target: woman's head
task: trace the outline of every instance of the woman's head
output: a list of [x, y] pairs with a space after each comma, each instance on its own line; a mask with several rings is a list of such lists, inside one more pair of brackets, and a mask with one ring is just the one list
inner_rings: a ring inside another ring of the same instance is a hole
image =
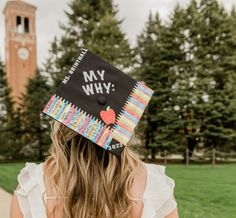
[[64, 217], [79, 217], [83, 218], [92, 217], [129, 217], [129, 213], [132, 201], [129, 192], [133, 181], [134, 175], [140, 163], [138, 157], [126, 146], [124, 150], [119, 158], [90, 141], [57, 121], [53, 121], [51, 135], [52, 141], [52, 145], [50, 149], [50, 155], [46, 160], [48, 167], [47, 172], [50, 178], [49, 179], [55, 186], [59, 195], [61, 196], [59, 204], [62, 204], [64, 209]]

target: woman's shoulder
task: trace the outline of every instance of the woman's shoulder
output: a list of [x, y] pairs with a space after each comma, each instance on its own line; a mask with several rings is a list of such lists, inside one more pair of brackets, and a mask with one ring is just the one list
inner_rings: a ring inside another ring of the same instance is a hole
[[145, 205], [144, 209], [143, 214], [147, 213], [146, 217], [150, 216], [151, 217], [156, 217], [153, 215], [159, 215], [157, 216], [163, 217], [167, 215], [173, 211], [177, 206], [177, 204], [175, 200], [174, 199], [174, 191], [175, 183], [173, 179], [167, 175], [165, 171], [166, 167], [161, 165], [148, 163], [145, 163], [147, 171], [147, 182], [146, 189], [143, 196], [144, 201]]
[[26, 162], [25, 165], [20, 171], [17, 177], [18, 182], [18, 186], [14, 192], [14, 194], [17, 198], [19, 205], [21, 211], [23, 215], [23, 217], [33, 217], [33, 213], [38, 215], [38, 217], [46, 218], [46, 213], [44, 209], [44, 204], [42, 200], [42, 198], [45, 192], [44, 180], [43, 163]]
[[[159, 199], [161, 195], [163, 198], [167, 198], [170, 196], [169, 195], [173, 194], [174, 189], [175, 185], [175, 181], [169, 176], [166, 173], [166, 167], [162, 165], [155, 164], [149, 163], [145, 163], [147, 171], [147, 185], [145, 194], [144, 198], [157, 198], [155, 197], [156, 195]], [[156, 192], [153, 191], [155, 190]]]
[[20, 169], [18, 176], [22, 174], [29, 173], [31, 173], [40, 168], [44, 163], [45, 162], [36, 163], [38, 162], [25, 162], [24, 166]]
[[26, 162], [25, 165], [20, 171], [17, 176], [18, 184], [18, 190], [15, 190], [16, 194], [17, 194], [20, 196], [27, 196], [32, 189], [36, 186], [39, 187], [40, 191], [42, 192], [46, 191], [44, 189], [43, 174], [44, 176], [43, 167], [43, 162], [41, 163], [30, 162]]

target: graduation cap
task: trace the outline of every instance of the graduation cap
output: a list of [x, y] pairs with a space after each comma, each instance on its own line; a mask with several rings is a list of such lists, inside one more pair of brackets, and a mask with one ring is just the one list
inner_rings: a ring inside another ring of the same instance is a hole
[[139, 121], [154, 91], [141, 82], [136, 81], [115, 67], [111, 65], [87, 49], [82, 49], [78, 57], [44, 108], [42, 113], [46, 114], [100, 146], [114, 154], [119, 156], [130, 139], [135, 127]]

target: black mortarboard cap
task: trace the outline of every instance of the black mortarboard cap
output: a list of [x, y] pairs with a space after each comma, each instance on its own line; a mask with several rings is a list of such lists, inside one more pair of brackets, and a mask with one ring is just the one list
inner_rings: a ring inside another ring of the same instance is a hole
[[154, 91], [147, 87], [144, 83], [136, 81], [129, 76], [105, 61], [87, 49], [82, 49], [78, 57], [44, 108], [43, 112], [58, 121], [100, 146], [119, 157], [124, 147], [130, 139], [135, 127], [139, 121]]

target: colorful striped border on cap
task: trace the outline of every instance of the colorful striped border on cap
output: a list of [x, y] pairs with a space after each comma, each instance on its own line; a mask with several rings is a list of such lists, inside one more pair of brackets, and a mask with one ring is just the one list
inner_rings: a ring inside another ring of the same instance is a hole
[[61, 97], [54, 94], [49, 101], [45, 107], [43, 112], [77, 132], [107, 150], [108, 146], [112, 139], [112, 131], [111, 127], [105, 124], [91, 115], [87, 113], [80, 108], [77, 107]]
[[130, 139], [134, 130], [134, 129], [139, 121], [144, 111], [154, 92], [154, 91], [142, 83], [141, 82], [137, 82], [134, 87], [119, 115], [118, 116], [112, 131], [112, 137], [116, 140], [124, 145], [126, 145]]

